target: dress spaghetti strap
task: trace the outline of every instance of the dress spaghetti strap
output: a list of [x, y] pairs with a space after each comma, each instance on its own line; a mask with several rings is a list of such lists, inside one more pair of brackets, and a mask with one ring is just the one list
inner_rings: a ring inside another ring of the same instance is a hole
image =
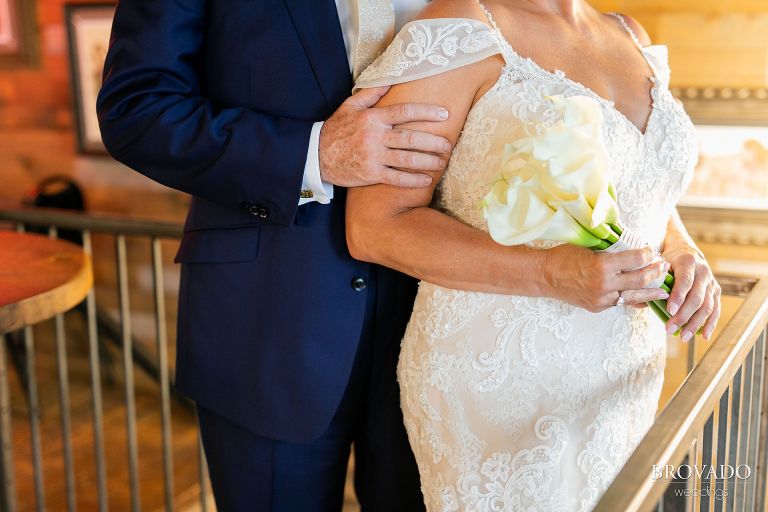
[[476, 0], [476, 2], [482, 10], [487, 18], [489, 23], [494, 30], [495, 30], [501, 35], [501, 31], [498, 26], [493, 16], [487, 7], [483, 4], [481, 0]]
[[639, 39], [635, 33], [626, 21], [625, 17], [621, 14], [612, 12], [606, 14], [608, 14], [618, 19], [621, 24], [627, 32], [637, 47], [642, 50], [644, 48]]

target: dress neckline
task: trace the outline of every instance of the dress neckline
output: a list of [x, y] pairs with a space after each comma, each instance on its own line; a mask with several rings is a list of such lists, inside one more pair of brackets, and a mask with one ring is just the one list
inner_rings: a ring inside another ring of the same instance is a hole
[[656, 116], [658, 93], [660, 81], [656, 68], [647, 56], [647, 50], [664, 45], [651, 45], [646, 47], [642, 46], [634, 33], [620, 14], [614, 13], [608, 13], [618, 19], [630, 36], [654, 75], [646, 78], [652, 82], [652, 86], [649, 90], [649, 95], [651, 102], [651, 110], [645, 122], [644, 130], [639, 127], [626, 116], [621, 110], [616, 107], [616, 101], [607, 99], [583, 83], [571, 78], [561, 68], [550, 71], [537, 63], [533, 58], [520, 55], [502, 33], [492, 14], [480, 0], [476, 1], [487, 17], [489, 24], [488, 28], [494, 31], [502, 44], [514, 58], [527, 64], [535, 71], [548, 77], [560, 80], [581, 90], [587, 95], [605, 105], [617, 114], [642, 141], [650, 131], [651, 124]]

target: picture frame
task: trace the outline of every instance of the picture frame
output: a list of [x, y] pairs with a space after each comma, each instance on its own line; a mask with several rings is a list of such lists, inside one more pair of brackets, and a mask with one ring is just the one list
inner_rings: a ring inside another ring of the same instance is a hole
[[0, 0], [0, 69], [35, 66], [39, 65], [37, 22], [35, 0]]
[[709, 88], [678, 88], [671, 91], [683, 104], [696, 126], [700, 141], [700, 158], [693, 181], [686, 195], [681, 198], [678, 208], [691, 234], [698, 240], [710, 243], [744, 246], [768, 246], [768, 88], [757, 89]]
[[106, 155], [107, 153], [101, 138], [96, 110], [96, 102], [102, 79], [104, 61], [107, 51], [116, 4], [112, 2], [103, 2], [99, 3], [79, 3], [65, 4], [65, 20], [68, 37], [71, 85], [73, 96], [73, 104], [76, 123], [77, 152], [94, 155]]
[[692, 87], [688, 88], [672, 88], [672, 94], [682, 102], [695, 124], [700, 125], [757, 126], [768, 126], [768, 87], [752, 89], [748, 88], [708, 87]]

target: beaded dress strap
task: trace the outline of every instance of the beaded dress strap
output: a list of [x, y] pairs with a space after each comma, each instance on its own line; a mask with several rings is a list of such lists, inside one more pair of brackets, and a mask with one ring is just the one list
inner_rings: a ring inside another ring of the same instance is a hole
[[632, 40], [638, 48], [642, 50], [643, 46], [640, 41], [636, 34], [626, 21], [625, 17], [621, 14], [613, 12], [608, 13], [608, 14], [618, 19], [621, 24], [627, 32]]

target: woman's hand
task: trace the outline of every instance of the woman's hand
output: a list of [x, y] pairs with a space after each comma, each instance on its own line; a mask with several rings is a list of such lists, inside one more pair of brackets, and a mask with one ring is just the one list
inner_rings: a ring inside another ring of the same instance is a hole
[[544, 295], [556, 298], [595, 313], [602, 311], [617, 304], [619, 297], [623, 297], [625, 305], [638, 305], [654, 300], [666, 299], [668, 295], [661, 288], [644, 288], [650, 283], [654, 282], [666, 273], [669, 268], [666, 262], [656, 261], [656, 253], [650, 248], [632, 250], [619, 253], [599, 253], [569, 244], [563, 244], [545, 251], [543, 275], [548, 285]]
[[668, 312], [673, 315], [667, 324], [667, 333], [672, 334], [682, 327], [681, 338], [684, 342], [688, 342], [703, 325], [703, 334], [706, 339], [710, 339], [719, 319], [721, 311], [721, 288], [715, 279], [710, 267], [699, 251], [688, 243], [680, 241], [672, 245], [665, 244], [665, 250], [662, 255], [664, 259], [670, 263], [675, 280], [667, 305]]

